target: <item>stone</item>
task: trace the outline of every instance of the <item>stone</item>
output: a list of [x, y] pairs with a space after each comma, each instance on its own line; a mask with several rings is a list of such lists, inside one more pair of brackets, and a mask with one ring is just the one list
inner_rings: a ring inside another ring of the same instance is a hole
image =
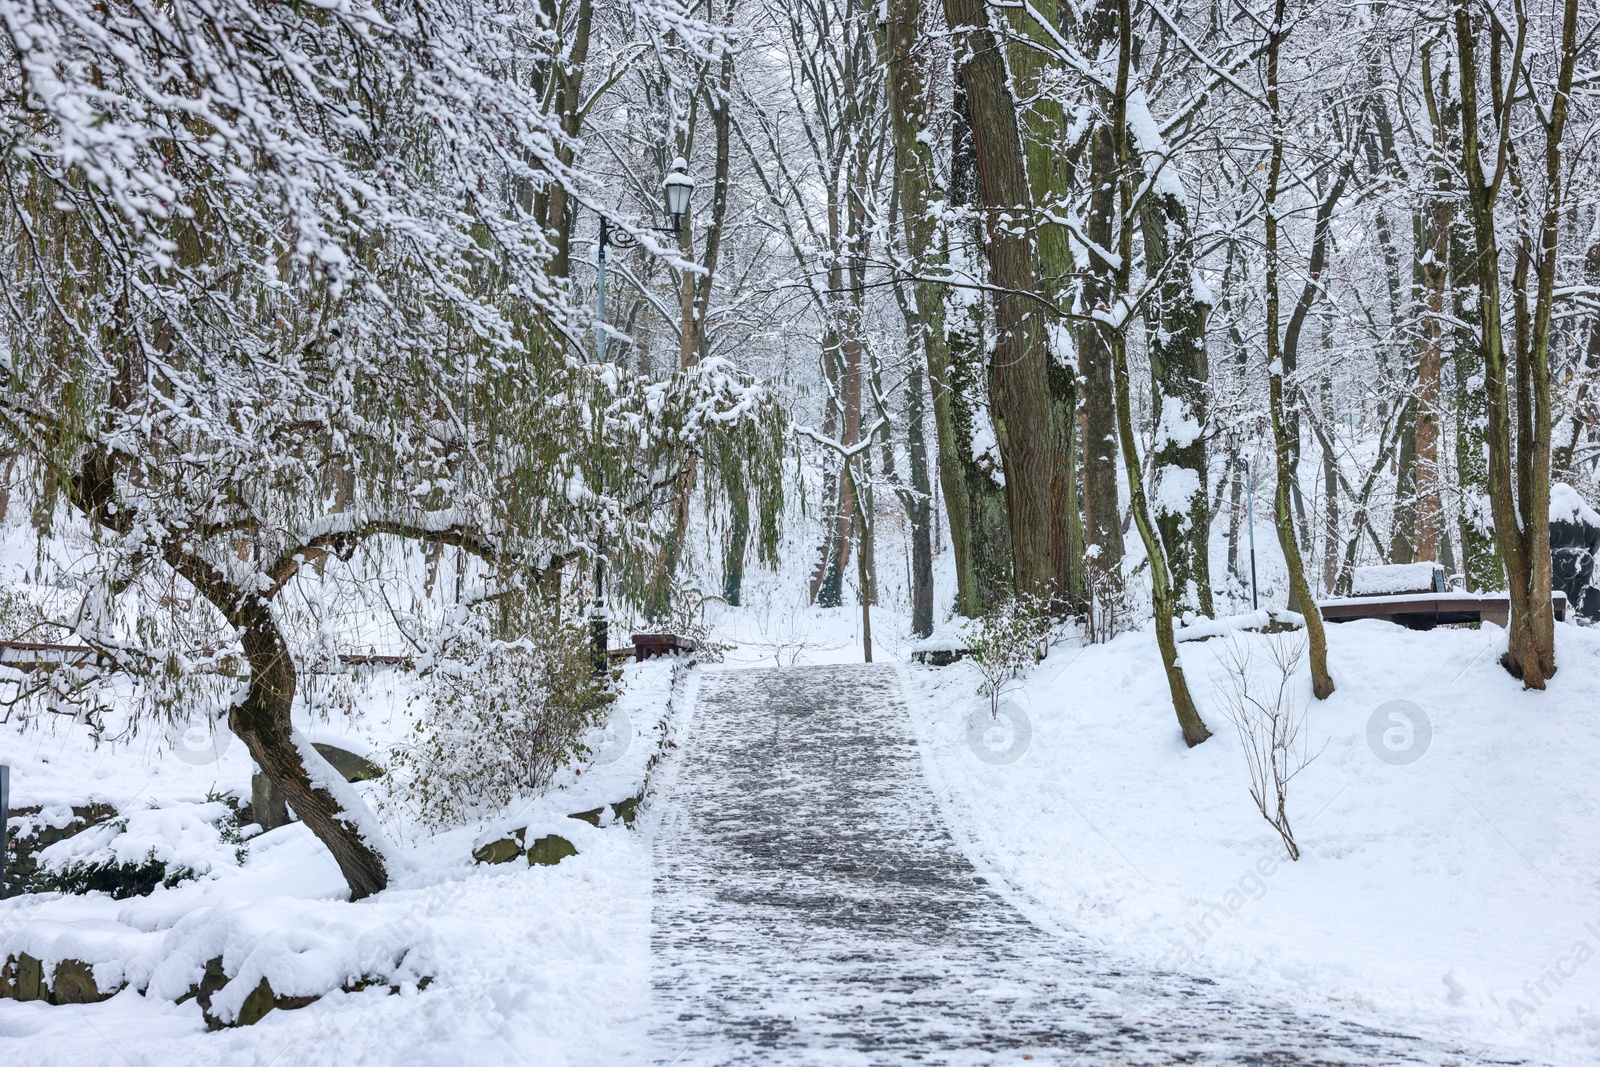
[[623, 823], [626, 827], [631, 828], [638, 814], [638, 809], [644, 798], [644, 794], [642, 790], [639, 794], [612, 805], [614, 816]]
[[325, 759], [349, 782], [358, 782], [376, 779], [384, 774], [385, 770], [367, 758], [351, 751], [329, 744], [314, 742], [313, 747]]
[[43, 969], [41, 961], [25, 953], [7, 957], [4, 967], [0, 969], [0, 995], [13, 999], [26, 1002], [47, 1000], [48, 992], [43, 983]]
[[253, 819], [266, 832], [288, 824], [290, 820], [285, 797], [272, 780], [262, 773], [256, 772], [251, 775], [252, 797], [250, 807]]
[[555, 865], [565, 858], [578, 854], [575, 846], [568, 840], [558, 835], [547, 835], [536, 840], [527, 851], [529, 865]]
[[[252, 796], [248, 808], [251, 820], [267, 831], [286, 825], [291, 820], [285, 796], [268, 777], [258, 771], [251, 776]], [[385, 772], [382, 768], [366, 758], [348, 750], [329, 744], [314, 742], [313, 747], [340, 775], [350, 782], [366, 781], [382, 776]]]
[[237, 1018], [232, 1025], [237, 1026], [253, 1025], [276, 1007], [273, 991], [267, 979], [263, 977], [257, 986], [245, 999], [239, 1010]]
[[606, 807], [602, 806], [591, 810], [577, 813], [572, 813], [567, 817], [586, 822], [596, 827], [601, 826], [601, 819]]
[[209, 1013], [212, 996], [225, 986], [228, 980], [223, 967], [223, 960], [220, 956], [207, 960], [200, 982], [193, 986], [177, 1003], [183, 1003], [190, 999], [196, 999], [201, 1009], [203, 1017], [209, 1030], [217, 1030], [225, 1025]]
[[509, 837], [500, 839], [484, 845], [474, 851], [473, 856], [478, 863], [499, 864], [511, 861], [522, 854], [525, 829], [519, 828]]
[[[308, 1006], [321, 998], [315, 995], [293, 996], [278, 995], [273, 991], [269, 981], [264, 977], [245, 999], [236, 1018], [231, 1022], [224, 1022], [210, 1012], [212, 997], [228, 983], [228, 978], [223, 970], [222, 957], [216, 957], [208, 962], [200, 983], [192, 988], [177, 1003], [182, 1003], [190, 999], [197, 999], [209, 1030], [253, 1025], [274, 1010], [294, 1010]], [[345, 986], [346, 991], [363, 988], [364, 982]]]
[[51, 1003], [56, 1005], [96, 1003], [111, 998], [117, 990], [102, 993], [96, 981], [92, 966], [81, 961], [68, 959], [60, 961], [55, 968], [49, 999]]

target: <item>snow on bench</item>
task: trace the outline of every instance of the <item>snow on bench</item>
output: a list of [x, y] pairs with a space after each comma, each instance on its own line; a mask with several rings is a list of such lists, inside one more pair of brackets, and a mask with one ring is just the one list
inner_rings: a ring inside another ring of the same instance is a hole
[[1446, 589], [1443, 567], [1432, 561], [1419, 563], [1383, 565], [1355, 568], [1352, 578], [1352, 596], [1360, 597], [1408, 594], [1445, 593]]

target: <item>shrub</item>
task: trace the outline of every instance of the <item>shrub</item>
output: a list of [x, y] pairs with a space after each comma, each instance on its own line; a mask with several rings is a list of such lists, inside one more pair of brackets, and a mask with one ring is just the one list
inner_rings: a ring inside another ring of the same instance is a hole
[[1300, 859], [1300, 849], [1287, 813], [1287, 795], [1289, 783], [1316, 758], [1306, 739], [1307, 703], [1296, 677], [1306, 654], [1304, 640], [1281, 638], [1268, 642], [1264, 679], [1257, 677], [1251, 643], [1234, 636], [1220, 654], [1225, 676], [1218, 685], [1229, 717], [1238, 732], [1250, 779], [1250, 795], [1262, 817], [1278, 833], [1292, 861]]
[[560, 768], [587, 753], [580, 739], [599, 722], [611, 696], [604, 675], [595, 675], [591, 664], [588, 632], [582, 617], [561, 621], [552, 607], [527, 611], [516, 640], [501, 639], [507, 619], [481, 607], [463, 612], [432, 662], [423, 694], [430, 707], [417, 724], [414, 743], [396, 752], [392, 765], [405, 797], [417, 806], [424, 822], [436, 827], [464, 822], [478, 812], [502, 807], [516, 798], [541, 792]]
[[1009, 599], [966, 625], [966, 643], [983, 681], [979, 691], [989, 697], [992, 717], [997, 717], [1001, 694], [1006, 684], [1044, 657], [1051, 623], [1045, 603], [1034, 596]]

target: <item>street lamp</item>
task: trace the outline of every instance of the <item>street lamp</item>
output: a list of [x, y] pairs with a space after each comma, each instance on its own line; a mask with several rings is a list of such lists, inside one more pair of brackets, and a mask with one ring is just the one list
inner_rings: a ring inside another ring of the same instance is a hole
[[[689, 173], [687, 161], [680, 156], [673, 160], [663, 184], [666, 212], [672, 223], [666, 227], [646, 227], [654, 232], [680, 236], [684, 218], [688, 213], [696, 182]], [[607, 249], [613, 246], [626, 249], [636, 247], [638, 243], [637, 238], [628, 231], [612, 232], [609, 219], [602, 215], [600, 219], [597, 258], [598, 269], [597, 322], [597, 352], [600, 363], [605, 360], [605, 301]]]
[[[655, 232], [681, 237], [684, 217], [688, 214], [695, 185], [686, 160], [680, 155], [672, 161], [663, 184], [666, 212], [672, 221], [669, 227], [648, 227]], [[597, 358], [602, 364], [605, 360], [605, 320], [606, 264], [608, 247], [632, 248], [637, 246], [637, 238], [626, 230], [612, 234], [608, 217], [602, 215], [599, 221], [597, 299]], [[597, 544], [595, 566], [595, 599], [590, 618], [593, 668], [598, 675], [608, 669], [609, 616], [604, 603], [603, 533]]]
[[688, 167], [685, 159], [680, 156], [675, 158], [664, 181], [664, 187], [667, 212], [673, 220], [671, 231], [676, 235], [681, 233], [681, 221], [683, 216], [687, 214], [695, 185], [694, 179], [688, 174]]

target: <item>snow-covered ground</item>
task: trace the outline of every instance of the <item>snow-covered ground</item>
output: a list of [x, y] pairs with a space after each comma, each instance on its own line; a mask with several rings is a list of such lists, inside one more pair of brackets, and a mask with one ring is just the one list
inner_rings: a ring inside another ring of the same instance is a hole
[[[1150, 629], [1086, 648], [1060, 646], [1008, 694], [1032, 730], [1024, 751], [1008, 728], [969, 735], [969, 715], [988, 706], [971, 666], [908, 669], [914, 712], [932, 775], [976, 857], [1052, 917], [1142, 964], [1218, 976], [1310, 1008], [1347, 1012], [1562, 1063], [1589, 1064], [1600, 1058], [1600, 805], [1599, 632], [1559, 625], [1557, 674], [1546, 693], [1526, 692], [1496, 663], [1506, 638], [1496, 627], [1415, 632], [1370, 620], [1330, 627], [1330, 665], [1339, 689], [1327, 702], [1313, 702], [1304, 669], [1297, 683], [1317, 758], [1290, 787], [1288, 812], [1304, 855], [1296, 864], [1252, 804], [1241, 742], [1224, 709], [1226, 639], [1180, 645], [1187, 676], [1214, 737], [1192, 751], [1183, 747]], [[1296, 639], [1249, 634], [1259, 662], [1266, 642]]]
[[[624, 689], [594, 765], [497, 820], [434, 835], [404, 821], [390, 805], [386, 822], [401, 858], [388, 891], [353, 905], [330, 855], [298, 822], [252, 838], [242, 866], [206, 834], [205, 818], [217, 815], [206, 795], [248, 788], [250, 761], [236, 742], [214, 762], [187, 762], [146, 733], [129, 745], [91, 746], [82, 728], [0, 729], [0, 762], [13, 765], [13, 806], [109, 801], [132, 817], [124, 845], [161, 825], [179, 829], [177, 861], [205, 860], [210, 869], [198, 879], [138, 897], [36, 895], [0, 901], [0, 957], [27, 951], [52, 971], [59, 958], [90, 961], [100, 982], [129, 988], [101, 1004], [57, 1006], [0, 999], [0, 1062], [23, 1064], [397, 1064], [506, 1063], [615, 1065], [644, 1062], [648, 1051], [650, 845], [648, 836], [605, 818], [601, 828], [565, 816], [635, 795], [662, 740], [676, 669], [660, 661], [626, 668]], [[408, 727], [404, 676], [380, 675], [350, 715], [296, 724], [319, 739], [377, 753]], [[221, 955], [233, 981], [211, 1001], [214, 1013], [231, 1013], [263, 976], [281, 996], [328, 994], [306, 1008], [273, 1011], [253, 1026], [207, 1033], [197, 1002], [174, 1003], [199, 978], [206, 960]], [[473, 864], [470, 852], [484, 837], [512, 824], [565, 835], [580, 852], [555, 866]], [[362, 973], [383, 979], [375, 988], [346, 994], [338, 986]], [[372, 781], [358, 786], [379, 807], [384, 785]]]
[[[1235, 639], [1261, 650], [1271, 638], [1247, 633], [1181, 645], [1188, 676], [1215, 738], [1193, 751], [1182, 747], [1149, 630], [1086, 649], [1065, 641], [1007, 695], [1032, 728], [1026, 749], [1012, 761], [994, 755], [995, 736], [969, 744], [969, 714], [983, 705], [972, 667], [906, 668], [916, 730], [948, 816], [977, 860], [1006, 879], [1034, 909], [1142, 965], [1201, 973], [1308, 1008], [1330, 1010], [1565, 1064], [1594, 1063], [1600, 1043], [1600, 776], [1600, 723], [1591, 712], [1600, 684], [1600, 632], [1559, 626], [1559, 672], [1545, 694], [1525, 693], [1496, 663], [1505, 635], [1493, 627], [1413, 633], [1381, 622], [1330, 627], [1335, 696], [1309, 706], [1309, 737], [1320, 755], [1292, 785], [1288, 809], [1305, 856], [1293, 864], [1248, 797], [1242, 749], [1223, 707], [1222, 651]], [[629, 744], [621, 758], [565, 780], [561, 791], [481, 824], [431, 836], [384, 802], [381, 784], [361, 784], [403, 856], [391, 890], [352, 906], [328, 856], [296, 823], [253, 839], [242, 866], [196, 822], [212, 812], [207, 795], [248, 788], [250, 761], [236, 741], [215, 758], [178, 759], [171, 732], [147, 728], [127, 742], [95, 747], [81, 727], [0, 728], [0, 761], [14, 766], [13, 805], [110, 802], [125, 812], [144, 808], [129, 833], [171, 825], [184, 853], [211, 868], [200, 879], [122, 902], [100, 897], [0, 902], [0, 951], [88, 959], [155, 993], [189, 985], [206, 958], [223, 953], [236, 976], [267, 975], [278, 993], [328, 990], [353, 969], [377, 973], [399, 988], [330, 993], [310, 1008], [273, 1012], [255, 1026], [206, 1034], [197, 1004], [129, 990], [102, 1004], [64, 1007], [0, 1000], [0, 1064], [468, 1063], [619, 1064], [649, 1062], [651, 817], [635, 829], [590, 827], [565, 815], [630, 795], [658, 743], [672, 678], [665, 664], [628, 667]], [[803, 575], [752, 573], [742, 609], [708, 603], [705, 621], [727, 642], [730, 667], [861, 661], [861, 611], [804, 607]], [[350, 709], [296, 723], [314, 739], [377, 755], [410, 727], [405, 676], [375, 674]], [[471, 848], [510, 824], [561, 828], [581, 852], [555, 867], [473, 865]], [[910, 652], [902, 586], [885, 567], [884, 606], [873, 611], [874, 659], [905, 664]], [[1410, 701], [1412, 763], [1384, 746], [1394, 699]]]

